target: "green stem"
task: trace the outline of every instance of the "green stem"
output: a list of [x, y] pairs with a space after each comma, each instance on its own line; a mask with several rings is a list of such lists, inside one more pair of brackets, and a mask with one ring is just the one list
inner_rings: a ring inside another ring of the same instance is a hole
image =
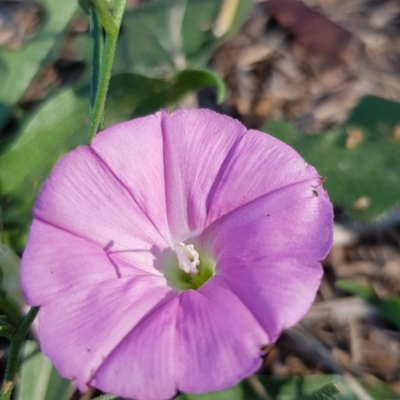
[[102, 28], [97, 14], [94, 9], [90, 9], [90, 32], [93, 43], [92, 73], [91, 82], [91, 108], [93, 108], [95, 101], [96, 96], [98, 89], [101, 66], [103, 53], [104, 43]]
[[101, 69], [99, 83], [94, 104], [91, 110], [88, 137], [88, 142], [89, 144], [97, 132], [103, 119], [104, 109], [113, 64], [120, 26], [125, 8], [126, 0], [118, 0], [116, 2], [113, 14], [113, 18], [116, 25], [117, 29], [112, 31], [106, 31], [106, 37], [103, 58], [101, 64]]
[[99, 19], [100, 19], [101, 24], [107, 32], [111, 33], [115, 33], [118, 34], [118, 29], [119, 29], [115, 22], [113, 17], [110, 14], [110, 8], [106, 0], [91, 0], [92, 4], [92, 6], [95, 9]]
[[2, 388], [2, 395], [1, 399], [5, 399], [9, 398], [13, 387], [13, 381], [18, 369], [19, 357], [22, 346], [25, 339], [29, 331], [31, 326], [39, 311], [39, 307], [32, 307], [28, 313], [19, 327], [16, 333], [11, 342], [9, 354], [7, 361], [6, 371]]

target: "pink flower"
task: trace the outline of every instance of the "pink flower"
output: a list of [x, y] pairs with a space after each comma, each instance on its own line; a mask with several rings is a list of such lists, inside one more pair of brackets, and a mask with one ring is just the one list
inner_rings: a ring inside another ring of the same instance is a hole
[[332, 238], [332, 207], [317, 172], [291, 148], [267, 134], [246, 128], [237, 121], [207, 110], [181, 110], [169, 115], [165, 112], [115, 125], [98, 134], [90, 146], [81, 146], [62, 158], [45, 184], [34, 208], [34, 219], [22, 263], [22, 283], [27, 302], [33, 306], [40, 306], [39, 333], [42, 349], [63, 376], [72, 380], [81, 391], [90, 386], [124, 397], [147, 400], [172, 398], [177, 391], [198, 393], [219, 390], [230, 386], [256, 371], [262, 364], [262, 346], [277, 340], [282, 330], [298, 322], [313, 302], [322, 274], [320, 263], [330, 249]]

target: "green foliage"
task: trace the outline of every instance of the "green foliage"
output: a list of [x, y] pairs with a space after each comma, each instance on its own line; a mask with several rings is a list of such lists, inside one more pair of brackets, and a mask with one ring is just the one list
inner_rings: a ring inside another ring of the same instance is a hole
[[178, 73], [173, 77], [167, 80], [146, 77], [141, 75], [133, 74], [124, 74], [118, 75], [112, 78], [111, 86], [108, 94], [106, 112], [106, 123], [107, 125], [130, 118], [146, 115], [166, 106], [175, 104], [185, 95], [190, 92], [199, 90], [205, 87], [213, 87], [217, 89], [219, 102], [223, 100], [225, 96], [225, 86], [222, 80], [216, 75], [209, 71], [186, 70]]
[[45, 8], [45, 14], [44, 23], [35, 36], [24, 44], [23, 48], [16, 50], [0, 49], [0, 71], [1, 75], [0, 96], [0, 127], [4, 124], [13, 108], [20, 99], [33, 78], [37, 73], [42, 65], [54, 57], [53, 51], [60, 37], [77, 8], [77, 1], [53, 0], [37, 0]]
[[200, 395], [186, 394], [179, 395], [176, 400], [260, 400], [269, 397], [276, 400], [357, 400], [357, 397], [350, 391], [342, 377], [334, 375], [311, 375], [302, 377], [294, 377], [290, 379], [283, 379], [268, 377], [258, 376], [259, 381], [265, 389], [267, 393], [262, 396], [250, 385], [248, 381], [244, 381], [234, 387], [218, 392]]
[[[218, 392], [197, 395], [193, 394], [181, 394], [174, 400], [263, 400], [267, 398], [275, 400], [358, 400], [358, 398], [352, 391], [344, 378], [337, 375], [312, 375], [308, 376], [298, 377], [283, 379], [273, 377], [257, 376], [258, 379], [265, 391], [264, 393], [260, 393], [259, 389], [256, 389], [246, 380], [231, 388]], [[394, 393], [385, 384], [380, 384], [365, 388], [373, 399], [380, 400], [384, 398], [396, 398]]]
[[373, 399], [377, 400], [381, 400], [385, 399], [390, 400], [394, 400], [399, 398], [399, 395], [394, 392], [391, 388], [383, 383], [379, 383], [375, 385], [370, 387], [366, 388], [368, 393]]
[[[14, 249], [21, 249], [26, 238], [24, 234], [31, 219], [31, 210], [34, 200], [44, 181], [59, 158], [64, 154], [79, 145], [85, 143], [89, 104], [89, 86], [83, 88], [63, 90], [46, 101], [22, 128], [13, 146], [0, 156], [0, 199], [8, 241]], [[169, 80], [148, 78], [144, 76], [132, 74], [117, 75], [111, 79], [106, 108], [106, 126], [140, 115], [153, 112], [168, 105], [173, 105], [187, 93], [208, 86], [213, 86], [218, 90], [220, 98], [224, 96], [224, 84], [215, 74], [205, 71], [182, 71]]]
[[344, 125], [332, 131], [319, 135], [304, 135], [297, 132], [291, 124], [284, 122], [270, 122], [265, 127], [265, 131], [284, 141], [296, 149], [310, 164], [315, 166], [320, 174], [327, 178], [325, 186], [328, 190], [331, 200], [336, 204], [343, 207], [347, 215], [355, 219], [369, 221], [382, 217], [400, 203], [400, 142], [397, 131], [400, 126], [400, 104], [372, 96], [363, 99], [354, 110]]
[[0, 400], [10, 400], [12, 392], [12, 386], [11, 388], [6, 390], [0, 398]]
[[16, 392], [15, 400], [64, 400], [68, 400], [73, 392], [73, 388], [70, 382], [61, 378], [48, 359], [43, 354], [39, 352], [38, 344], [33, 341], [26, 341], [22, 350], [22, 359], [19, 374], [20, 377]]
[[395, 324], [400, 328], [400, 297], [394, 297], [384, 300], [378, 297], [371, 286], [358, 283], [354, 281], [346, 280], [340, 280], [336, 282], [336, 287], [345, 292], [350, 293], [362, 298], [379, 309], [383, 317]]
[[22, 308], [25, 303], [24, 302], [22, 293], [19, 282], [20, 259], [16, 253], [9, 247], [1, 243], [0, 244], [0, 271], [1, 275], [0, 290], [0, 314], [4, 314], [9, 322], [17, 326], [22, 322]]
[[19, 280], [20, 259], [16, 253], [9, 247], [2, 243], [3, 237], [2, 215], [0, 209], [0, 331], [2, 331], [0, 335], [7, 336], [3, 334], [13, 330], [13, 328], [10, 324], [17, 326], [22, 322], [22, 306], [24, 302]]
[[342, 390], [341, 386], [338, 384], [334, 382], [323, 385], [322, 387], [303, 397], [302, 396], [302, 400], [335, 400], [339, 399], [339, 395]]
[[[134, 72], [154, 77], [161, 77], [170, 76], [180, 70], [198, 68], [205, 68], [215, 48], [227, 37], [237, 31], [248, 15], [253, 5], [252, 0], [240, 0], [234, 18], [227, 34], [220, 39], [213, 34], [213, 27], [218, 17], [221, 6], [223, 0], [165, 0], [144, 2], [140, 7], [126, 11], [118, 44], [114, 64], [114, 73]], [[91, 45], [89, 37], [81, 38], [79, 49], [86, 60], [90, 60], [91, 54]]]

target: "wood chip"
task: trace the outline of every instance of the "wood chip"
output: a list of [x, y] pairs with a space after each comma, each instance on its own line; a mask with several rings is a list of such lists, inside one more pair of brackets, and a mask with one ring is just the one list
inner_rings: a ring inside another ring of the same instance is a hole
[[361, 197], [353, 203], [353, 208], [360, 210], [363, 210], [369, 207], [371, 202], [369, 198], [367, 196], [363, 196]]
[[365, 134], [361, 128], [353, 127], [348, 127], [346, 130], [347, 135], [346, 144], [346, 148], [351, 149], [355, 148], [357, 145], [361, 143], [364, 139]]

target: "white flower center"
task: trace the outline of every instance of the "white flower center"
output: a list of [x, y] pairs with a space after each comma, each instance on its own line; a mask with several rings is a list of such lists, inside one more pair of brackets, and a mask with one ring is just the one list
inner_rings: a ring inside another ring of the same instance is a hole
[[175, 247], [175, 252], [177, 256], [178, 260], [178, 265], [180, 269], [187, 273], [198, 275], [199, 271], [197, 267], [200, 265], [199, 254], [195, 249], [192, 244], [186, 245], [182, 242]]

